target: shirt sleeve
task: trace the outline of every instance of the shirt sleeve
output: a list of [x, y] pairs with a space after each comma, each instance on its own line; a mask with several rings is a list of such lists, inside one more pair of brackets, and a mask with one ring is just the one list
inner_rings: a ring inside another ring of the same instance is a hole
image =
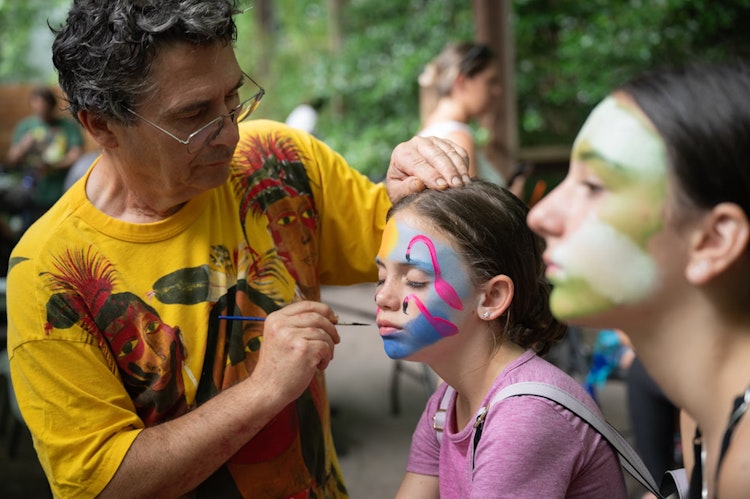
[[377, 270], [375, 260], [384, 228], [386, 215], [391, 203], [383, 184], [373, 182], [348, 164], [344, 158], [324, 143], [310, 135], [302, 135], [298, 140], [308, 149], [305, 161], [315, 197], [316, 207], [319, 213], [320, 233], [320, 281], [326, 285], [343, 285], [377, 281]]
[[437, 433], [433, 425], [433, 419], [439, 403], [445, 390], [441, 387], [431, 396], [413, 433], [409, 456], [406, 471], [418, 474], [433, 476], [438, 476], [439, 472], [440, 448], [440, 444], [437, 439]]
[[85, 331], [77, 325], [63, 329], [55, 329], [55, 336], [42, 329], [46, 323], [46, 304], [50, 297], [40, 284], [39, 270], [31, 259], [17, 263], [8, 274], [8, 315], [9, 335], [8, 348], [13, 386], [24, 419], [35, 438], [35, 449], [55, 497], [95, 497], [108, 483], [143, 426], [117, 372], [109, 367], [99, 347]]

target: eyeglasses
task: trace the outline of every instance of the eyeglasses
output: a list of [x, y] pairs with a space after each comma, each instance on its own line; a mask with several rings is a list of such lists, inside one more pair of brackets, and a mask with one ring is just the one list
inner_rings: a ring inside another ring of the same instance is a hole
[[169, 136], [180, 143], [187, 146], [188, 152], [191, 154], [199, 151], [218, 136], [222, 131], [226, 118], [229, 118], [232, 123], [235, 124], [243, 121], [254, 112], [265, 94], [265, 90], [250, 76], [243, 72], [242, 75], [248, 79], [260, 89], [251, 97], [245, 100], [230, 110], [228, 114], [224, 115], [220, 115], [195, 131], [188, 135], [187, 139], [181, 139], [172, 133], [127, 107], [126, 110], [140, 119]]

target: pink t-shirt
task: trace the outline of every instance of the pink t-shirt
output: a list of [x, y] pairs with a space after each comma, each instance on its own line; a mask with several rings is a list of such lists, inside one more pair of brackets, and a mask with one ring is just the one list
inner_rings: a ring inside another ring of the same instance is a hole
[[[449, 403], [442, 442], [438, 442], [432, 419], [448, 385], [442, 384], [430, 399], [413, 435], [407, 471], [424, 475], [439, 476], [441, 498], [586, 498], [627, 499], [627, 490], [617, 454], [601, 436], [585, 422], [558, 404], [538, 396], [520, 396], [507, 398], [492, 406], [486, 417], [481, 437], [475, 451], [473, 471], [471, 451], [474, 433], [473, 422], [458, 431], [455, 421], [455, 394]], [[503, 387], [522, 381], [535, 381], [549, 383], [565, 390], [597, 413], [601, 414], [594, 401], [575, 380], [531, 351], [527, 351], [512, 363], [498, 376], [482, 404], [488, 404]]]

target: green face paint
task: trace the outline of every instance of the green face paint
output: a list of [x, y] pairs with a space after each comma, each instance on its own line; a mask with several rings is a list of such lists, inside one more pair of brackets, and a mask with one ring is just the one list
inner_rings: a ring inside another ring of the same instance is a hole
[[579, 176], [597, 185], [598, 192], [580, 189], [570, 193], [582, 197], [569, 200], [582, 206], [575, 215], [583, 218], [550, 255], [558, 269], [549, 275], [555, 286], [551, 299], [551, 307], [557, 317], [564, 320], [602, 312], [618, 304], [637, 302], [650, 294], [657, 279], [656, 266], [646, 247], [650, 238], [662, 230], [666, 183], [667, 157], [663, 141], [632, 107], [609, 96], [593, 110], [575, 140], [571, 161]]

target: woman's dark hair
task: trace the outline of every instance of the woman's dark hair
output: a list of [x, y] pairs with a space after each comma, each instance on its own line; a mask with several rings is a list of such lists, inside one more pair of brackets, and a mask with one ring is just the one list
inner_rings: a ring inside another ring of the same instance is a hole
[[666, 67], [648, 72], [628, 82], [619, 89], [632, 97], [636, 103], [652, 123], [666, 144], [670, 171], [679, 186], [678, 199], [682, 205], [709, 208], [721, 202], [734, 202], [750, 216], [750, 114], [750, 68], [746, 60], [721, 63], [696, 62], [678, 67]]
[[464, 75], [469, 78], [473, 77], [495, 63], [495, 55], [489, 46], [472, 42], [448, 43], [440, 54], [427, 65], [419, 78], [420, 85], [434, 89], [439, 97], [450, 94], [455, 80], [458, 75]]
[[508, 190], [489, 182], [475, 179], [470, 183], [460, 188], [451, 188], [443, 191], [427, 190], [405, 197], [394, 205], [388, 213], [388, 218], [400, 210], [409, 209], [419, 216], [426, 218], [430, 224], [453, 241], [462, 258], [472, 273], [471, 280], [477, 287], [500, 273], [509, 276], [514, 284], [514, 296], [506, 314], [496, 321], [501, 325], [498, 340], [509, 339], [523, 348], [530, 348], [541, 354], [546, 353], [553, 343], [565, 337], [566, 327], [554, 318], [549, 308], [550, 285], [545, 278], [545, 268], [542, 258], [543, 240], [531, 231], [526, 223], [528, 207]]
[[70, 110], [75, 117], [79, 110], [86, 109], [101, 115], [115, 118], [126, 124], [135, 118], [126, 110], [135, 106], [138, 100], [149, 92], [151, 83], [148, 78], [154, 60], [160, 48], [170, 43], [181, 42], [203, 45], [218, 43], [230, 44], [236, 40], [237, 32], [233, 17], [238, 11], [237, 0], [74, 0], [64, 25], [53, 32], [56, 36], [53, 45], [53, 62], [59, 74], [59, 82], [68, 100]]

